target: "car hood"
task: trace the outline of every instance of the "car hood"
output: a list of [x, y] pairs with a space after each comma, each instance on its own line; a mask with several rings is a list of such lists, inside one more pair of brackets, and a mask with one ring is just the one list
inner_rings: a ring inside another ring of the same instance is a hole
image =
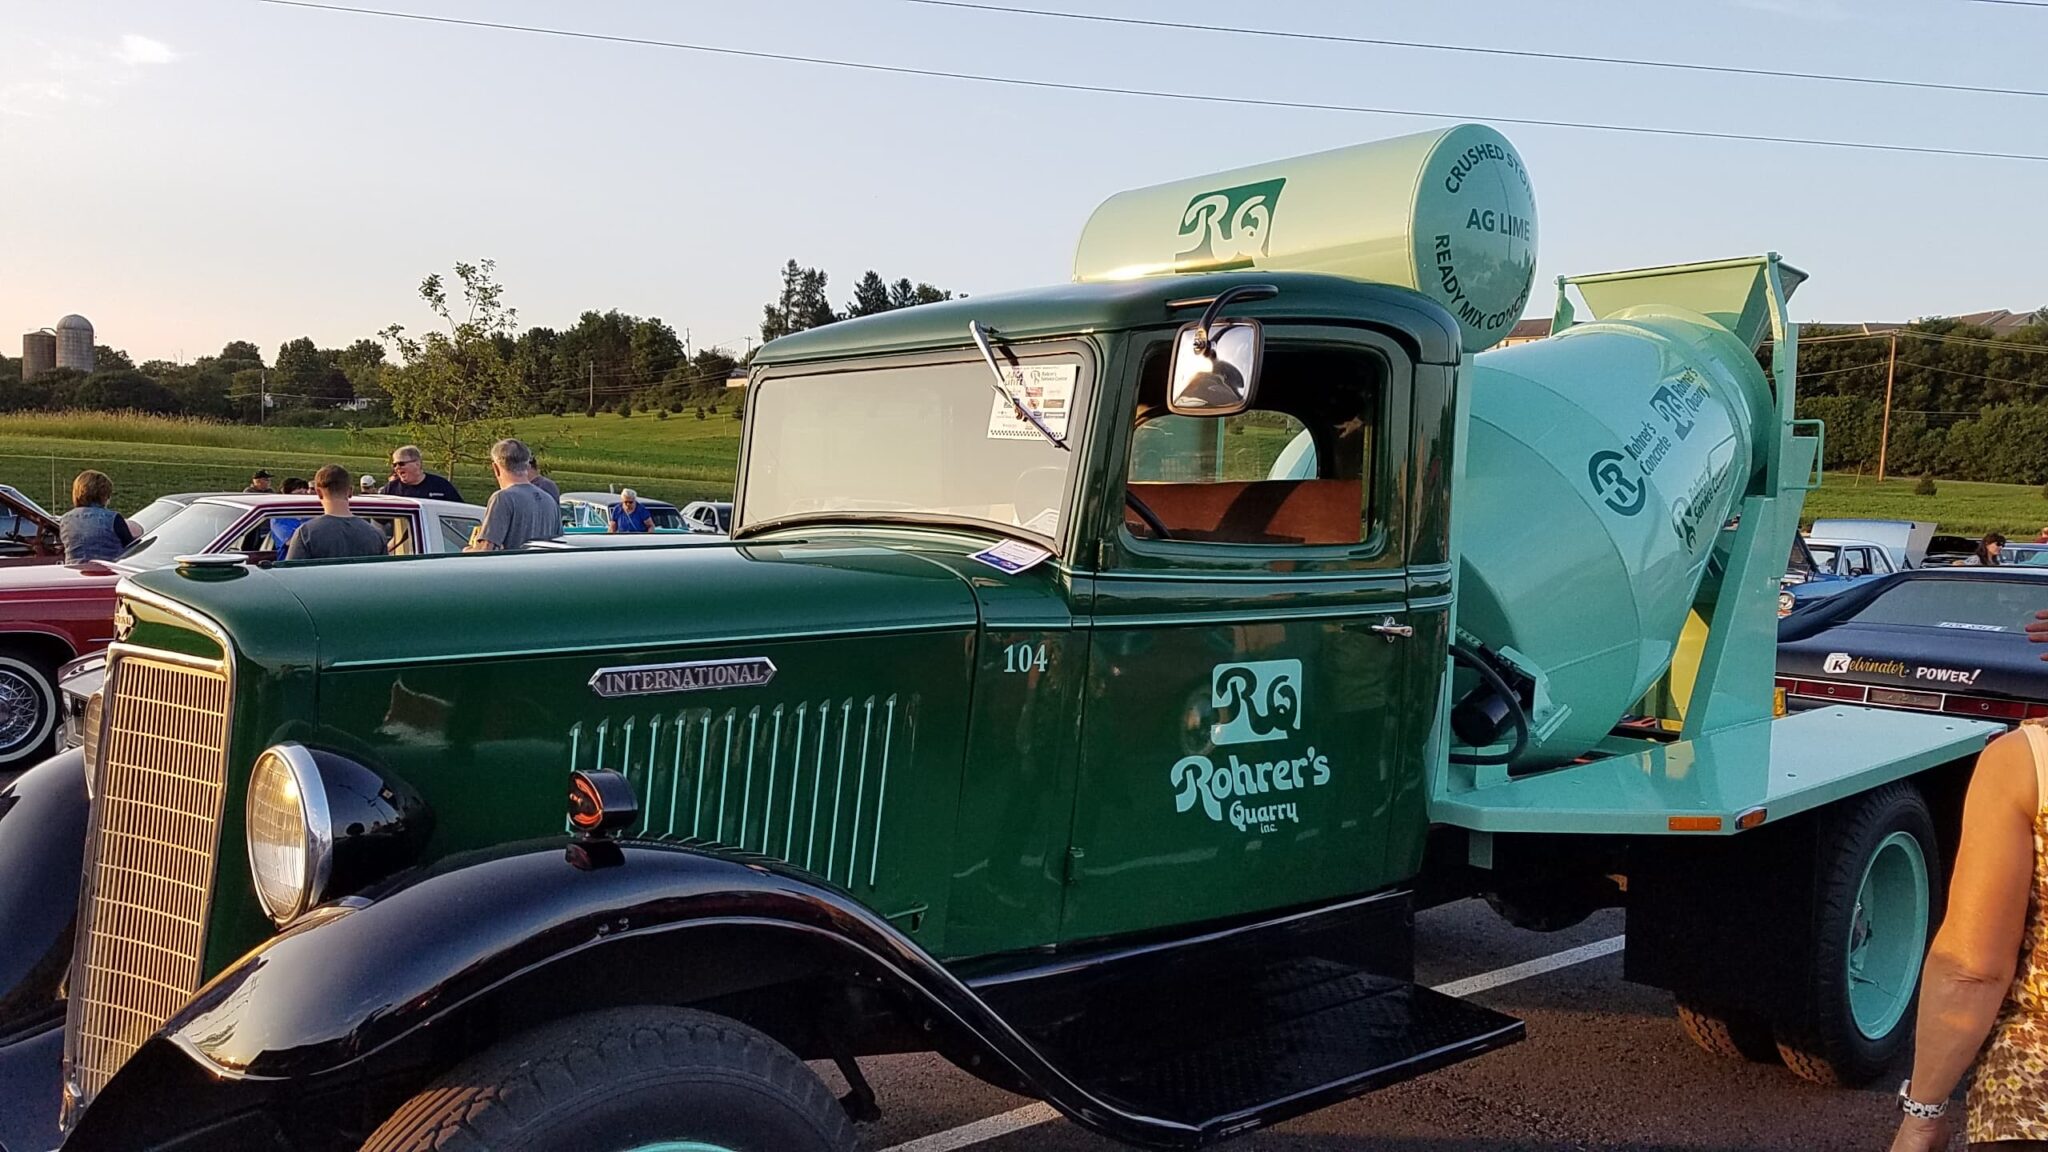
[[0, 568], [0, 600], [40, 597], [47, 594], [74, 591], [86, 593], [110, 588], [119, 581], [119, 574], [113, 570], [96, 564], [77, 566], [58, 564], [39, 564]]
[[1844, 624], [1802, 639], [1779, 644], [1777, 674], [1825, 682], [1835, 681], [1916, 690], [2017, 697], [2037, 700], [2048, 699], [2048, 664], [2041, 663], [2044, 647], [2029, 643], [2020, 632], [1980, 632], [1971, 630]]
[[241, 648], [299, 648], [290, 638], [262, 635], [294, 616], [275, 611], [278, 599], [295, 600], [312, 626], [317, 654], [299, 652], [330, 668], [503, 658], [642, 647], [656, 637], [664, 646], [815, 635], [972, 628], [978, 619], [975, 595], [964, 578], [937, 561], [878, 543], [844, 539], [790, 541], [587, 552], [514, 552], [398, 558], [244, 570], [230, 578], [164, 570], [135, 577], [136, 585], [169, 595], [221, 623]]

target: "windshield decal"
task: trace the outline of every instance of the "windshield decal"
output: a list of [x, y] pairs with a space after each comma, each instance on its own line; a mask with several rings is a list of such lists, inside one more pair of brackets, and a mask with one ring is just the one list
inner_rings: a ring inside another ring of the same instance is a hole
[[1004, 373], [1004, 385], [1017, 403], [1003, 396], [993, 397], [985, 438], [995, 440], [1038, 440], [1044, 435], [1017, 409], [1019, 403], [1036, 415], [1054, 437], [1064, 440], [1067, 436], [1072, 405], [1079, 369], [1076, 364], [1051, 364], [1007, 368]]
[[1051, 553], [1044, 549], [1021, 541], [1006, 540], [970, 555], [970, 559], [1011, 575], [1025, 571], [1048, 559]]
[[1937, 624], [1937, 628], [1991, 632], [2004, 632], [2009, 630], [2006, 626], [1944, 621]]

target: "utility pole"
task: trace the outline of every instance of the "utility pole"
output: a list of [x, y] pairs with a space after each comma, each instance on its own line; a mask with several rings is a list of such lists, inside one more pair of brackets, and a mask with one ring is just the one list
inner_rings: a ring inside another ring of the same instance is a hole
[[259, 403], [259, 425], [267, 424], [268, 394], [267, 386], [268, 370], [262, 370]]
[[595, 409], [595, 390], [594, 361], [589, 361], [587, 365], [588, 371], [588, 390], [587, 411]]
[[1880, 448], [1880, 455], [1877, 467], [1877, 479], [1880, 483], [1885, 479], [1890, 415], [1892, 404], [1898, 345], [1898, 334], [1895, 329], [1890, 335], [1890, 352], [1887, 370], [1886, 388], [1882, 420]]

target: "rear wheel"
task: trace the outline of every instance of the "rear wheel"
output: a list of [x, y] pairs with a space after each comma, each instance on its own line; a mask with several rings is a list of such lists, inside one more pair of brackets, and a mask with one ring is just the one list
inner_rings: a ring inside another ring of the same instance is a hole
[[1778, 1063], [1779, 1057], [1769, 1020], [1762, 1015], [1738, 1010], [1725, 1010], [1681, 999], [1677, 1003], [1678, 1018], [1686, 1035], [1701, 1048], [1714, 1055], [1763, 1063]]
[[1862, 1085], [1886, 1069], [1910, 1041], [1921, 968], [1930, 938], [1940, 869], [1933, 821], [1923, 798], [1912, 785], [1898, 782], [1849, 803], [1823, 825], [1815, 880], [1813, 966], [1804, 1008], [1776, 1024], [1777, 1047], [1787, 1066], [1806, 1079], [1829, 1085]]
[[55, 687], [55, 664], [45, 657], [19, 645], [0, 645], [0, 772], [14, 772], [31, 766], [51, 754], [59, 704]]
[[392, 1115], [362, 1147], [362, 1152], [812, 1152], [853, 1152], [854, 1128], [828, 1087], [788, 1050], [760, 1032], [729, 1019], [684, 1008], [629, 1008], [588, 1014], [543, 1027], [471, 1058], [431, 1084]]

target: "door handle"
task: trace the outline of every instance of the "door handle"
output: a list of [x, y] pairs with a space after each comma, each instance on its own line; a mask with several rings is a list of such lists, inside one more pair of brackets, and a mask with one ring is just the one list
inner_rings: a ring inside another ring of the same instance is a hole
[[1384, 637], [1390, 642], [1398, 638], [1412, 638], [1414, 634], [1414, 627], [1397, 623], [1393, 617], [1387, 617], [1381, 622], [1370, 626], [1370, 631]]

